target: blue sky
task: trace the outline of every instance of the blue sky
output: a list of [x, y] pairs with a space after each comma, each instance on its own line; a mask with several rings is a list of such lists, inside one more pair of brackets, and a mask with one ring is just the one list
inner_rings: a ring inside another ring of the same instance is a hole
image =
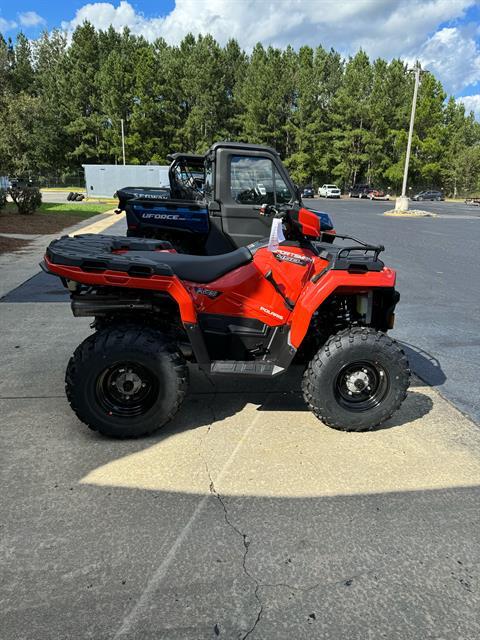
[[113, 0], [106, 2], [19, 0], [10, 3], [0, 0], [0, 32], [13, 38], [20, 29], [30, 38], [36, 38], [42, 30], [58, 27], [71, 31], [86, 18], [101, 29], [111, 24], [119, 30], [127, 24], [134, 33], [141, 33], [151, 40], [161, 36], [173, 43], [178, 42], [187, 32], [210, 33], [222, 43], [234, 36], [247, 51], [258, 41], [278, 46], [310, 44], [336, 48], [345, 56], [354, 53], [361, 47], [373, 58], [379, 56], [387, 58], [400, 57], [412, 62], [417, 58], [442, 81], [447, 92], [462, 98], [468, 108], [474, 110], [480, 120], [480, 0], [168, 0]]

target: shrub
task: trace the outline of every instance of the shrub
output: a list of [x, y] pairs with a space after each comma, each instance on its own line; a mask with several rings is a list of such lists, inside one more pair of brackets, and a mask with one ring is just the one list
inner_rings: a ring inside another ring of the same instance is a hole
[[1, 210], [5, 207], [6, 203], [6, 201], [7, 193], [5, 189], [0, 188], [0, 210]]
[[20, 214], [30, 215], [34, 213], [41, 204], [42, 200], [40, 189], [38, 187], [26, 186], [19, 186], [15, 187], [12, 187], [7, 191], [16, 205]]

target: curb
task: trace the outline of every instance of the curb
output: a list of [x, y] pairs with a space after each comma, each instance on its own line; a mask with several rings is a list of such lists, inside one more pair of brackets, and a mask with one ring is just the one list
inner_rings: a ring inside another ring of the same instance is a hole
[[411, 218], [430, 217], [432, 218], [437, 217], [438, 214], [430, 212], [420, 210], [400, 211], [390, 210], [383, 213], [384, 216], [404, 218], [408, 217]]

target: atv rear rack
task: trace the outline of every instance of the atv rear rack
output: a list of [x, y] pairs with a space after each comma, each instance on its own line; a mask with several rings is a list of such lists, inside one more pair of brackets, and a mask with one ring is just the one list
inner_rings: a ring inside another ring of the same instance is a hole
[[[158, 261], [150, 260], [148, 256], [149, 252], [163, 251], [172, 249], [170, 242], [157, 240], [88, 234], [84, 234], [80, 236], [65, 236], [51, 242], [46, 251], [46, 255], [51, 264], [79, 267], [85, 272], [119, 271], [135, 277], [147, 277], [152, 275], [173, 276], [173, 271], [169, 266]], [[136, 252], [138, 255], [132, 255], [128, 252]]]

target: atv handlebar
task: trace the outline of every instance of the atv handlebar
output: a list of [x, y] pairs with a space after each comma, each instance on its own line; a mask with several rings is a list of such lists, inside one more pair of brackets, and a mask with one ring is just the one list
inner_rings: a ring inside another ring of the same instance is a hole
[[274, 205], [265, 203], [258, 207], [254, 208], [259, 211], [260, 215], [267, 217], [284, 218], [288, 211], [288, 209], [283, 209], [282, 211], [281, 205], [279, 206]]

